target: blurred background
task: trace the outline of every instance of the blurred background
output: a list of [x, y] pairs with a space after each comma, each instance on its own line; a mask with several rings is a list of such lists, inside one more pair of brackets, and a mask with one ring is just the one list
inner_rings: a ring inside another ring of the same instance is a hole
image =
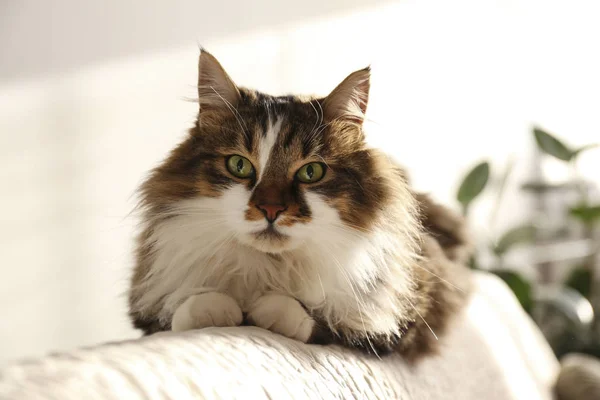
[[479, 247], [471, 266], [494, 271], [508, 282], [549, 339], [558, 355], [576, 349], [594, 353], [599, 336], [594, 315], [594, 271], [598, 269], [600, 149], [582, 147], [600, 141], [600, 3], [593, 0], [406, 0], [269, 2], [265, 0], [215, 2], [186, 0], [163, 2], [106, 0], [102, 2], [7, 0], [0, 1], [0, 199], [0, 363], [59, 350], [139, 336], [126, 319], [126, 294], [136, 219], [127, 216], [135, 204], [135, 190], [145, 175], [185, 134], [196, 115], [195, 91], [198, 45], [204, 46], [218, 58], [237, 83], [275, 94], [287, 93], [326, 94], [351, 71], [372, 64], [373, 80], [367, 127], [370, 141], [390, 152], [407, 167], [417, 188], [467, 214]]

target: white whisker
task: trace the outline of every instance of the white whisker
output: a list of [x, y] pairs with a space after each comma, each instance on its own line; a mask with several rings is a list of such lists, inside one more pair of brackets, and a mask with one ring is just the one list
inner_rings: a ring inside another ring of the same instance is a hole
[[437, 336], [431, 327], [423, 317], [421, 314], [409, 299], [404, 295], [405, 300], [409, 303], [414, 310], [423, 321], [429, 329], [433, 335], [436, 340], [439, 340]]
[[312, 135], [320, 124], [320, 117], [318, 112], [312, 101], [309, 103], [315, 112], [316, 116], [316, 118], [315, 123], [308, 136], [308, 137], [312, 139]]
[[225, 104], [232, 113], [236, 119], [239, 125], [243, 132], [247, 131], [247, 128], [241, 117], [241, 116], [237, 110], [233, 107], [231, 103], [222, 96], [218, 92], [213, 86], [209, 86]]
[[325, 291], [322, 280], [321, 276], [318, 270], [316, 271], [319, 282], [321, 288], [323, 301], [326, 301], [326, 296]]
[[416, 266], [417, 266], [422, 269], [441, 280], [443, 282], [449, 285], [463, 293], [465, 293], [465, 291], [448, 281], [432, 272], [426, 268], [417, 263]]

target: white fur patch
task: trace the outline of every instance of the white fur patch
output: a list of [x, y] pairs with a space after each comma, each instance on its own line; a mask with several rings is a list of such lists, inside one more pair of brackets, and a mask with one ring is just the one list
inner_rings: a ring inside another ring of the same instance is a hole
[[264, 138], [261, 139], [259, 146], [259, 158], [260, 168], [258, 177], [257, 182], [260, 182], [268, 164], [268, 161], [272, 151], [274, 145], [281, 128], [282, 123], [282, 119], [278, 118], [274, 124], [270, 123]]
[[216, 327], [239, 326], [242, 321], [242, 311], [234, 299], [227, 295], [215, 291], [191, 296], [182, 304], [177, 309], [172, 320], [172, 331], [182, 331], [215, 326]]
[[251, 306], [248, 315], [249, 320], [257, 326], [296, 340], [306, 343], [312, 334], [315, 322], [307, 313], [298, 301], [288, 296], [274, 294], [270, 294], [258, 298]]
[[[397, 333], [397, 318], [409, 313], [412, 289], [411, 264], [415, 261], [414, 246], [399, 219], [390, 220], [382, 218], [373, 232], [367, 233], [350, 228], [341, 220], [336, 209], [328, 205], [324, 198], [314, 193], [305, 193], [313, 217], [309, 223], [277, 228], [290, 237], [290, 248], [275, 257], [256, 249], [247, 238], [254, 232], [265, 228], [266, 221], [246, 222], [244, 215], [251, 193], [244, 185], [235, 185], [225, 191], [220, 198], [200, 198], [182, 201], [170, 211], [173, 216], [156, 225], [150, 239], [154, 254], [154, 263], [142, 285], [141, 297], [132, 307], [142, 314], [158, 311], [160, 319], [165, 323], [171, 322], [174, 314], [189, 298], [200, 299], [208, 292], [218, 292], [231, 296], [244, 312], [250, 311], [257, 300], [269, 293], [277, 293], [298, 300], [310, 310], [319, 313], [334, 331], [343, 320], [344, 327], [374, 333]], [[284, 301], [285, 307], [302, 307], [294, 301]], [[388, 211], [403, 218], [403, 209]], [[176, 321], [176, 326], [190, 326], [189, 322]], [[374, 286], [377, 280], [384, 281], [387, 285]], [[291, 329], [278, 328], [289, 333]]]

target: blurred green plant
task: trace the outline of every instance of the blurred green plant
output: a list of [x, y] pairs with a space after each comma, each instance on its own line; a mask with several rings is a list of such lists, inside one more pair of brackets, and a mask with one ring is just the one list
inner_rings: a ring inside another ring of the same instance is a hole
[[[596, 261], [600, 244], [592, 245], [593, 249], [582, 264], [573, 269], [565, 281], [565, 285], [572, 288], [577, 291], [590, 301], [595, 294], [594, 289], [599, 290], [594, 287], [595, 279], [595, 270], [594, 265]], [[594, 231], [600, 221], [600, 205], [588, 205], [582, 202], [580, 205], [569, 208], [569, 215], [584, 225], [584, 236], [592, 242], [594, 238]]]
[[501, 236], [492, 246], [492, 251], [497, 257], [502, 258], [512, 247], [519, 245], [529, 244], [533, 242], [536, 230], [535, 226], [531, 224], [524, 224], [510, 229]]
[[585, 225], [594, 225], [600, 221], [600, 204], [593, 205], [589, 205], [581, 204], [581, 205], [573, 207], [569, 210], [570, 215], [575, 218], [581, 222]]
[[[573, 148], [551, 134], [538, 127], [534, 127], [533, 133], [539, 149], [543, 152], [565, 162], [569, 163], [574, 174], [577, 175], [577, 167], [576, 163], [579, 156], [584, 152], [598, 147], [598, 143], [588, 144], [577, 148]], [[587, 193], [587, 189], [584, 182], [579, 184], [580, 194], [580, 198], [578, 204], [568, 209], [568, 214], [584, 226], [584, 236], [592, 242], [594, 239], [594, 231], [597, 225], [600, 221], [600, 204], [589, 204]], [[599, 249], [597, 244], [583, 263], [572, 270], [565, 281], [565, 285], [576, 290], [590, 300], [593, 295], [594, 287], [594, 265]]]
[[531, 312], [533, 303], [532, 285], [515, 269], [508, 269], [505, 264], [505, 255], [515, 247], [532, 244], [535, 238], [536, 229], [534, 225], [530, 224], [524, 224], [512, 228], [505, 232], [496, 242], [491, 245], [491, 251], [496, 257], [496, 266], [490, 271], [502, 279], [508, 285], [515, 295], [524, 309], [529, 313]]
[[[557, 354], [573, 350], [573, 333], [582, 326], [581, 321], [575, 321], [573, 316], [578, 314], [571, 298], [575, 295], [588, 297], [587, 304], [593, 304], [592, 298], [600, 294], [594, 279], [594, 267], [600, 248], [600, 244], [596, 242], [589, 257], [569, 273], [563, 287], [558, 291], [541, 295], [536, 291], [534, 297], [533, 284], [520, 273], [521, 268], [506, 265], [507, 255], [516, 248], [531, 245], [535, 242], [537, 231], [533, 224], [523, 223], [508, 230], [491, 242], [488, 249], [495, 259], [489, 271], [502, 279], [511, 289], [524, 309], [533, 316], [537, 315], [536, 320], [548, 338]], [[570, 217], [582, 224], [584, 228], [584, 236], [593, 244], [595, 239], [593, 234], [600, 224], [600, 204], [590, 204], [587, 193], [588, 189], [587, 184], [578, 176], [577, 161], [581, 154], [599, 146], [596, 144], [590, 144], [576, 148], [566, 143], [536, 125], [532, 130], [535, 143], [541, 152], [565, 163], [571, 170], [572, 178], [569, 184], [579, 190], [580, 195], [576, 205], [567, 207], [566, 211]], [[488, 187], [490, 182], [491, 170], [489, 162], [481, 161], [466, 173], [459, 186], [456, 196], [465, 217], [469, 216], [471, 206]], [[494, 227], [513, 164], [511, 160], [502, 174], [498, 174], [498, 181], [494, 186], [496, 196], [490, 219], [490, 226]], [[538, 196], [546, 196], [567, 185], [550, 185], [545, 181], [527, 183], [522, 189], [534, 192]], [[478, 270], [481, 266], [478, 257], [482, 249], [480, 247], [470, 260], [471, 267]], [[595, 342], [585, 351], [589, 353], [600, 354], [600, 344]]]
[[[531, 285], [517, 272], [506, 269], [504, 265], [504, 256], [513, 248], [533, 241], [535, 229], [530, 223], [511, 228], [490, 245], [490, 250], [496, 257], [496, 264], [489, 270], [504, 280], [514, 293], [525, 310], [531, 311], [532, 302]], [[462, 206], [463, 216], [468, 216], [470, 206], [484, 191], [490, 181], [490, 164], [486, 161], [482, 161], [473, 167], [465, 176], [460, 185], [456, 196], [457, 200]], [[496, 202], [492, 219], [495, 220], [497, 210], [503, 197], [507, 182], [514, 163], [510, 162], [501, 177], [497, 191]], [[476, 252], [470, 260], [469, 264], [472, 269], [480, 269]]]
[[590, 144], [574, 149], [569, 146], [554, 136], [538, 127], [534, 127], [533, 130], [534, 136], [539, 149], [545, 153], [554, 157], [560, 160], [568, 162], [575, 161], [579, 155], [585, 151], [592, 149], [598, 146], [598, 144]]
[[488, 162], [481, 162], [474, 167], [465, 177], [459, 187], [457, 194], [457, 199], [462, 206], [463, 214], [467, 216], [470, 204], [483, 192], [488, 182], [490, 173], [490, 166]]
[[572, 270], [565, 281], [565, 285], [575, 290], [585, 297], [589, 299], [592, 291], [593, 278], [591, 269], [587, 268], [581, 265]]

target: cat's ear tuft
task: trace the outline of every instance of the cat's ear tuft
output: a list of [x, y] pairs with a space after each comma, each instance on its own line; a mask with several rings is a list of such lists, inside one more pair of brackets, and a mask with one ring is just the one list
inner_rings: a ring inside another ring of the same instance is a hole
[[362, 124], [364, 120], [368, 102], [370, 85], [370, 66], [366, 68], [356, 71], [351, 74], [341, 83], [324, 99], [323, 104], [326, 119], [330, 121], [337, 120], [344, 120], [360, 124]]
[[240, 91], [228, 75], [216, 58], [202, 48], [199, 59], [198, 86], [198, 92], [200, 108], [201, 112], [205, 110], [226, 110], [237, 105], [240, 99]]

